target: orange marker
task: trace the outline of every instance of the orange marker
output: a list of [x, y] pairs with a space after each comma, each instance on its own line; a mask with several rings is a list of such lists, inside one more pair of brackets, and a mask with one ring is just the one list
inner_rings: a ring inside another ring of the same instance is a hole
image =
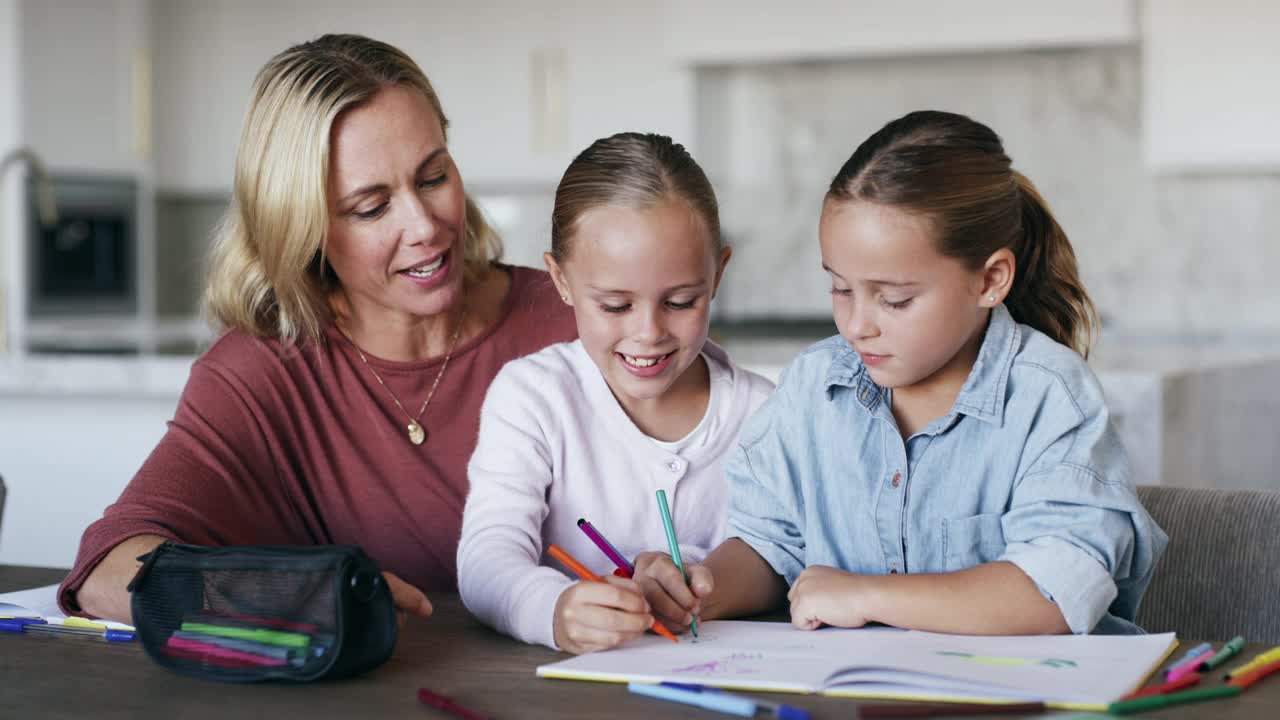
[[1228, 684], [1240, 687], [1242, 690], [1248, 688], [1256, 682], [1272, 674], [1280, 671], [1280, 660], [1276, 660], [1267, 664], [1238, 675], [1234, 675]]
[[[555, 544], [551, 544], [546, 551], [566, 566], [583, 580], [597, 582], [604, 582], [599, 576], [595, 575], [592, 571]], [[654, 623], [651, 628], [654, 632], [675, 642], [679, 642], [678, 638], [667, 628], [655, 619]]]

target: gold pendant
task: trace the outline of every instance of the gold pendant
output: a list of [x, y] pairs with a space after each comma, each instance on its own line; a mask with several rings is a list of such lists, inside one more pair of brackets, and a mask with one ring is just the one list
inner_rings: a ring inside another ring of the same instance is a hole
[[410, 441], [415, 445], [420, 445], [426, 440], [426, 431], [417, 421], [409, 423], [406, 427]]

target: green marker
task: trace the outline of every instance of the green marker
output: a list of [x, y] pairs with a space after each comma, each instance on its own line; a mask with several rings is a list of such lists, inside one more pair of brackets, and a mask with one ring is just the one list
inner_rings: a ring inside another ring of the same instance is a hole
[[179, 629], [184, 631], [219, 637], [253, 641], [269, 645], [304, 649], [308, 648], [311, 642], [311, 638], [304, 634], [265, 629], [251, 628], [227, 627], [209, 624], [184, 622]]
[[[656, 494], [669, 545], [671, 557], [681, 572], [686, 584], [688, 581], [688, 576], [683, 565], [674, 526], [664, 490], [658, 490]], [[696, 615], [692, 615], [691, 630], [694, 638], [698, 638], [697, 620]]]
[[1245, 640], [1243, 636], [1238, 635], [1227, 643], [1215, 654], [1210, 658], [1201, 663], [1199, 670], [1210, 670], [1218, 666], [1239, 652], [1245, 644]]
[[1174, 705], [1200, 702], [1222, 698], [1238, 696], [1242, 691], [1240, 687], [1228, 685], [1220, 686], [1131, 699], [1114, 703], [1109, 706], [1108, 712], [1112, 714], [1132, 714]]

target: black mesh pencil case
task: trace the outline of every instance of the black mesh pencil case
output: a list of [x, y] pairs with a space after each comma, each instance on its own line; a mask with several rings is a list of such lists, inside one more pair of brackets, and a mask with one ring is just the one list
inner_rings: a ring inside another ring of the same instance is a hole
[[141, 558], [143, 564], [129, 586], [134, 623], [145, 650], [159, 665], [199, 678], [231, 682], [281, 680], [301, 682], [352, 675], [376, 667], [388, 659], [395, 645], [397, 622], [390, 592], [375, 563], [357, 546], [250, 546], [208, 547], [165, 543]]

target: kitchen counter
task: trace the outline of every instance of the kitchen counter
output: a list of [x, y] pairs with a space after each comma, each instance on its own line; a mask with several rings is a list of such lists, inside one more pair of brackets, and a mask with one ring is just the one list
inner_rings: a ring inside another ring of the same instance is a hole
[[18, 397], [54, 396], [66, 398], [120, 399], [169, 398], [175, 402], [184, 387], [195, 356], [134, 356], [73, 354], [63, 355], [32, 354], [20, 358], [9, 355], [0, 355], [0, 397]]

